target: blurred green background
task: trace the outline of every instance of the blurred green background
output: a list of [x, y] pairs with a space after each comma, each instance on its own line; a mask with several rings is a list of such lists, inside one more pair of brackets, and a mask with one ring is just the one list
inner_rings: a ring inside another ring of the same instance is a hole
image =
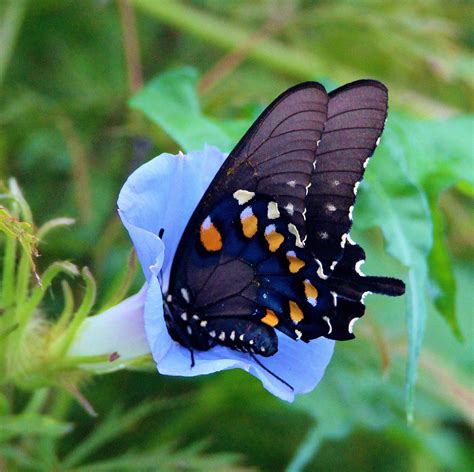
[[[122, 183], [135, 168], [161, 152], [187, 151], [208, 142], [228, 151], [265, 105], [290, 85], [307, 80], [320, 80], [329, 89], [360, 78], [381, 79], [390, 89], [389, 124], [362, 186], [352, 235], [367, 251], [366, 272], [402, 277], [408, 284], [408, 295], [400, 299], [369, 297], [367, 315], [357, 328], [357, 341], [337, 344], [335, 355], [319, 388], [290, 405], [270, 396], [253, 377], [236, 370], [199, 378], [170, 378], [148, 371], [124, 371], [88, 379], [80, 388], [100, 416], [92, 418], [64, 392], [52, 390], [42, 410], [46, 420], [61, 420], [74, 426], [67, 432], [25, 434], [0, 448], [0, 470], [160, 470], [421, 471], [469, 471], [474, 465], [472, 449], [474, 348], [472, 341], [474, 239], [472, 235], [474, 166], [472, 137], [474, 10], [470, 1], [415, 0], [411, 2], [353, 1], [295, 1], [41, 0], [4, 0], [0, 6], [0, 176], [17, 178], [30, 205], [37, 225], [59, 216], [75, 217], [76, 225], [55, 232], [40, 248], [39, 269], [59, 259], [90, 267], [98, 283], [99, 301], [107, 294], [126, 265], [131, 245], [116, 216], [116, 199]], [[53, 320], [62, 307], [60, 284], [50, 290], [44, 309]], [[18, 388], [9, 413], [20, 413], [31, 393]], [[414, 400], [415, 364], [420, 364]], [[131, 294], [143, 281], [138, 273]]]

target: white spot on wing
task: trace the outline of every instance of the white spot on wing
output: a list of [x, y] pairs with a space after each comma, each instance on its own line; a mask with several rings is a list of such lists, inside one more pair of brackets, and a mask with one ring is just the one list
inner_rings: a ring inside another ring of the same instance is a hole
[[361, 267], [364, 263], [365, 261], [364, 259], [360, 259], [355, 265], [355, 271], [361, 276], [365, 277], [365, 274], [361, 271]]
[[376, 140], [376, 145], [377, 147], [380, 143], [381, 137], [378, 137], [377, 142]]
[[246, 203], [252, 199], [255, 195], [255, 193], [250, 191], [244, 190], [240, 189], [242, 190], [238, 190], [233, 193], [233, 197], [238, 201], [239, 205], [242, 205]]
[[317, 270], [317, 274], [321, 279], [325, 280], [329, 277], [328, 276], [324, 274], [323, 267], [321, 262], [319, 259], [315, 259], [318, 265], [319, 266]]
[[366, 169], [368, 164], [370, 160], [370, 157], [366, 158], [363, 164], [363, 168]]
[[361, 297], [361, 300], [360, 300], [362, 304], [365, 304], [365, 298], [366, 298], [368, 294], [369, 295], [373, 293], [371, 291], [367, 291], [363, 293]]
[[320, 238], [321, 239], [325, 240], [329, 237], [327, 232], [323, 231], [322, 231], [318, 233]]
[[280, 213], [278, 208], [278, 204], [275, 202], [270, 202], [268, 203], [267, 212], [267, 217], [270, 219], [276, 219], [280, 217]]
[[210, 216], [207, 216], [204, 221], [203, 220], [202, 227], [205, 229], [209, 229], [212, 223]]
[[291, 203], [289, 203], [284, 207], [287, 212], [291, 217], [294, 213], [294, 205]]
[[236, 335], [235, 331], [232, 331], [229, 337], [230, 337], [230, 338], [233, 342], [235, 339], [235, 335]]
[[329, 202], [326, 206], [326, 207], [329, 212], [333, 212], [337, 210], [336, 206], [330, 203]]
[[338, 186], [340, 185], [340, 181], [338, 180], [334, 180], [333, 183], [334, 186]]
[[359, 181], [355, 183], [354, 187], [353, 192], [356, 197], [358, 189], [358, 188], [360, 184], [360, 181]]
[[330, 292], [333, 298], [333, 302], [335, 307], [337, 307], [337, 293], [333, 291]]
[[333, 261], [330, 267], [330, 269], [332, 272], [335, 268], [338, 262], [339, 261]]
[[329, 317], [325, 316], [324, 315], [323, 319], [328, 325], [329, 326], [329, 330], [327, 334], [331, 334], [332, 332], [332, 327]]
[[188, 303], [190, 303], [190, 299], [188, 290], [185, 288], [181, 288], [181, 294], [184, 300]]
[[353, 331], [353, 328], [355, 324], [359, 319], [359, 317], [354, 317], [350, 322], [348, 326], [348, 330], [352, 335]]
[[296, 186], [296, 182], [295, 180], [291, 180], [287, 182], [287, 185], [294, 188]]
[[300, 330], [295, 329], [295, 331], [294, 331], [297, 336], [297, 339], [301, 339], [301, 338], [303, 334]]
[[202, 327], [206, 327], [208, 323], [206, 320], [204, 320], [200, 322], [200, 326]]
[[184, 321], [187, 321], [187, 313], [183, 312], [181, 315], [181, 319]]
[[342, 235], [341, 242], [341, 248], [345, 248], [346, 243], [347, 239], [347, 233], [345, 233]]
[[226, 336], [225, 332], [223, 331], [222, 330], [219, 336], [219, 339], [222, 341], [224, 341]]
[[209, 336], [213, 338], [215, 338], [216, 334], [217, 333], [213, 330], [209, 332]]
[[353, 213], [354, 207], [353, 205], [349, 207], [349, 213], [348, 215], [350, 220], [352, 221], [353, 217]]
[[288, 230], [291, 234], [295, 236], [296, 240], [295, 243], [297, 247], [302, 248], [305, 246], [301, 240], [298, 230], [294, 224], [293, 223], [289, 223], [288, 226]]
[[356, 244], [352, 239], [350, 235], [351, 234], [347, 234], [347, 241], [349, 244], [354, 246]]

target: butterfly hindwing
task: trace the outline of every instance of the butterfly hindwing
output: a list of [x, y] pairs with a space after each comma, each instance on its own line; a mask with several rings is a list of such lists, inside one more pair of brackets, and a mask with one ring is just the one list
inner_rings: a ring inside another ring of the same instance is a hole
[[352, 213], [359, 183], [362, 179], [369, 157], [373, 154], [383, 130], [387, 114], [388, 96], [386, 87], [379, 82], [370, 80], [361, 80], [339, 88], [329, 94], [328, 117], [317, 153], [317, 158], [306, 203], [307, 209], [307, 239], [306, 244], [320, 261], [325, 274], [329, 274], [341, 258], [352, 223]]

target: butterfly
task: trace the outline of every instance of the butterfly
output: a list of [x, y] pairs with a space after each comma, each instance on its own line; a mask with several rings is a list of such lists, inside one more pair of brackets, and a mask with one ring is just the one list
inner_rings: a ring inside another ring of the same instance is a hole
[[370, 157], [377, 147], [387, 116], [388, 94], [385, 85], [373, 80], [361, 80], [343, 86], [328, 94], [320, 83], [305, 82], [286, 90], [266, 108], [228, 156], [192, 214], [179, 243], [172, 265], [168, 291], [164, 303], [165, 322], [171, 337], [190, 351], [194, 366], [194, 350], [206, 351], [218, 345], [249, 354], [262, 366], [260, 359], [274, 355], [278, 350], [277, 330], [297, 342], [308, 342], [319, 337], [340, 340], [352, 339], [354, 323], [365, 314], [364, 298], [367, 294], [402, 295], [405, 289], [403, 281], [388, 277], [365, 276], [360, 269], [366, 258], [364, 250], [350, 238], [350, 232], [357, 191]]

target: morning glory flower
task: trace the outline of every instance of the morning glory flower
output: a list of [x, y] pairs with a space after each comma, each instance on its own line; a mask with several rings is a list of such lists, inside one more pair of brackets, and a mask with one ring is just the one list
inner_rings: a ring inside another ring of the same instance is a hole
[[[319, 383], [332, 356], [334, 341], [322, 337], [307, 343], [295, 341], [277, 331], [279, 342], [278, 353], [261, 361], [267, 368], [293, 386], [292, 390], [257, 364], [249, 355], [219, 345], [207, 351], [194, 351], [195, 365], [191, 367], [190, 351], [171, 338], [166, 327], [163, 312], [163, 295], [168, 289], [171, 266], [182, 234], [191, 215], [208, 186], [225, 159], [225, 155], [216, 148], [207, 146], [203, 151], [193, 151], [186, 155], [162, 154], [142, 166], [129, 177], [121, 190], [118, 201], [118, 211], [124, 225], [128, 231], [137, 252], [147, 283], [144, 305], [144, 323], [146, 337], [158, 370], [161, 374], [177, 376], [195, 376], [229, 369], [240, 368], [259, 378], [266, 389], [276, 396], [287, 401], [293, 401], [295, 393], [308, 393]], [[158, 237], [164, 229], [163, 237]]]
[[96, 315], [87, 317], [80, 326], [67, 355], [72, 357], [91, 356], [108, 356], [108, 361], [81, 365], [84, 369], [99, 373], [104, 373], [122, 369], [136, 361], [140, 357], [149, 355], [150, 351], [144, 329], [144, 305], [148, 287], [146, 283], [139, 292], [127, 298], [118, 304]]

